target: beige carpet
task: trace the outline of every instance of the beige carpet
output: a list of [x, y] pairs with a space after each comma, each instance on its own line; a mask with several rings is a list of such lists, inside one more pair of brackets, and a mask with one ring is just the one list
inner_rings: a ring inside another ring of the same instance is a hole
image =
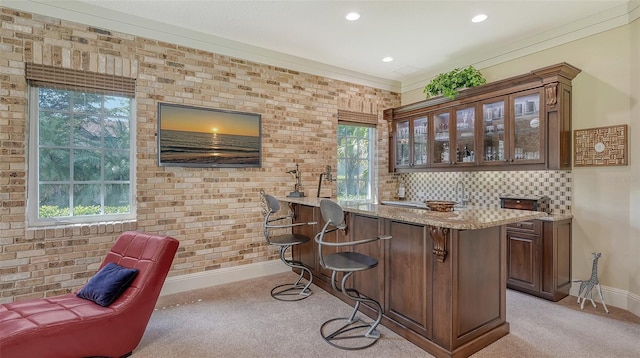
[[[246, 281], [161, 297], [153, 314], [141, 343], [133, 353], [134, 358], [212, 357], [431, 357], [431, 355], [382, 326], [382, 339], [372, 347], [362, 351], [343, 351], [330, 346], [319, 336], [319, 327], [324, 321], [334, 317], [348, 315], [351, 307], [316, 286], [312, 286], [314, 294], [306, 300], [295, 302], [279, 302], [269, 295], [271, 288], [281, 283], [294, 281], [297, 276], [291, 272]], [[517, 292], [507, 290], [507, 318], [511, 325], [511, 333], [472, 356], [481, 358], [490, 357], [640, 357], [640, 317], [610, 306], [611, 314], [607, 315], [600, 305], [595, 309], [587, 301], [584, 311], [580, 310], [574, 298], [568, 297], [557, 304]]]

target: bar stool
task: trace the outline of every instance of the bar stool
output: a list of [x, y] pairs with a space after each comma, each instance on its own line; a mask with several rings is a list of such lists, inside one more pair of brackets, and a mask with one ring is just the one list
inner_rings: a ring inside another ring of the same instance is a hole
[[[349, 317], [334, 318], [323, 323], [320, 330], [322, 336], [326, 342], [335, 347], [347, 350], [357, 350], [367, 348], [375, 344], [380, 337], [380, 332], [376, 329], [382, 318], [382, 309], [379, 303], [373, 299], [365, 296], [355, 289], [347, 286], [347, 280], [355, 272], [368, 270], [374, 268], [378, 265], [377, 259], [354, 251], [343, 251], [326, 255], [323, 255], [323, 246], [336, 247], [354, 246], [372, 242], [382, 239], [391, 239], [391, 235], [386, 235], [354, 241], [342, 242], [330, 242], [324, 241], [324, 235], [346, 227], [344, 220], [344, 211], [340, 205], [330, 200], [325, 199], [320, 202], [321, 214], [326, 224], [314, 239], [319, 246], [319, 258], [321, 266], [326, 269], [332, 270], [332, 276], [331, 283], [334, 290], [341, 292], [349, 298], [355, 301], [354, 309]], [[355, 316], [359, 309], [360, 303], [366, 303], [377, 311], [377, 317], [373, 323], [367, 323]], [[346, 322], [339, 328], [330, 330], [331, 323], [339, 321]], [[338, 271], [343, 274], [339, 289], [337, 285], [337, 275]]]
[[[280, 203], [276, 198], [261, 191], [261, 202], [263, 206], [264, 222], [264, 235], [268, 244], [278, 246], [280, 259], [289, 267], [300, 269], [300, 275], [295, 283], [290, 283], [284, 284], [274, 287], [271, 291], [271, 296], [276, 299], [283, 301], [298, 301], [306, 298], [313, 293], [310, 288], [313, 277], [311, 271], [302, 262], [287, 258], [286, 255], [288, 249], [295, 245], [303, 244], [310, 241], [310, 237], [300, 234], [286, 233], [277, 235], [273, 235], [270, 230], [273, 229], [289, 229], [297, 226], [308, 225], [313, 225], [317, 222], [293, 223], [293, 213], [284, 216], [274, 217], [280, 210]], [[282, 220], [289, 220], [291, 223], [276, 225], [270, 224]], [[308, 275], [308, 279], [306, 284], [303, 282], [305, 271]]]

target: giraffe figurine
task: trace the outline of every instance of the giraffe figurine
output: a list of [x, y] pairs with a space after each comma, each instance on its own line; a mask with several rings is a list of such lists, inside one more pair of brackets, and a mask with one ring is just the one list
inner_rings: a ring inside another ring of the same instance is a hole
[[598, 278], [598, 261], [601, 256], [601, 253], [596, 253], [592, 253], [593, 259], [592, 270], [591, 277], [587, 280], [576, 280], [572, 282], [580, 282], [579, 292], [578, 293], [577, 302], [581, 304], [581, 309], [585, 308], [584, 307], [584, 303], [588, 295], [591, 302], [594, 308], [597, 306], [593, 300], [593, 289], [597, 287], [597, 290], [606, 313], [610, 313], [609, 312], [604, 300], [600, 284]]

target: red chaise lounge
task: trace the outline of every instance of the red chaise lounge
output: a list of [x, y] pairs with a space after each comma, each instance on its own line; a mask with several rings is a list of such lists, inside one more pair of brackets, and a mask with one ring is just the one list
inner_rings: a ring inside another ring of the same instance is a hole
[[100, 357], [128, 357], [139, 343], [143, 335], [179, 245], [178, 241], [171, 237], [140, 232], [129, 231], [121, 234], [101, 265], [101, 269], [110, 262], [125, 268], [133, 268], [139, 271], [131, 283], [115, 301], [106, 307], [80, 297], [73, 293], [60, 296], [41, 299], [16, 302], [0, 305], [0, 358], [49, 357], [61, 358]]

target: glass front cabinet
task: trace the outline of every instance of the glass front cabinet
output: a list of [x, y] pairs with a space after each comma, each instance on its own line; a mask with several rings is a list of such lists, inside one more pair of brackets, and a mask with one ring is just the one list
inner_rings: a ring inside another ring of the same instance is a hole
[[544, 164], [544, 139], [545, 127], [540, 118], [542, 113], [541, 108], [542, 90], [537, 90], [527, 91], [513, 95], [491, 99], [481, 102], [480, 106], [483, 114], [482, 129], [482, 139], [480, 165], [534, 164]]
[[476, 142], [475, 105], [471, 106], [465, 106], [431, 114], [433, 132], [432, 167], [463, 166], [476, 165], [475, 158]]
[[571, 80], [581, 71], [565, 62], [508, 79], [461, 91], [455, 101], [439, 97], [396, 108], [385, 110], [384, 117], [394, 127], [390, 132], [390, 172], [399, 172], [418, 169], [425, 170], [506, 170], [519, 168], [523, 170], [558, 169], [571, 169]]
[[395, 168], [414, 168], [427, 167], [428, 161], [428, 148], [429, 144], [428, 135], [428, 121], [426, 116], [423, 116], [395, 122], [395, 136], [394, 140], [395, 146], [394, 154], [395, 158]]

